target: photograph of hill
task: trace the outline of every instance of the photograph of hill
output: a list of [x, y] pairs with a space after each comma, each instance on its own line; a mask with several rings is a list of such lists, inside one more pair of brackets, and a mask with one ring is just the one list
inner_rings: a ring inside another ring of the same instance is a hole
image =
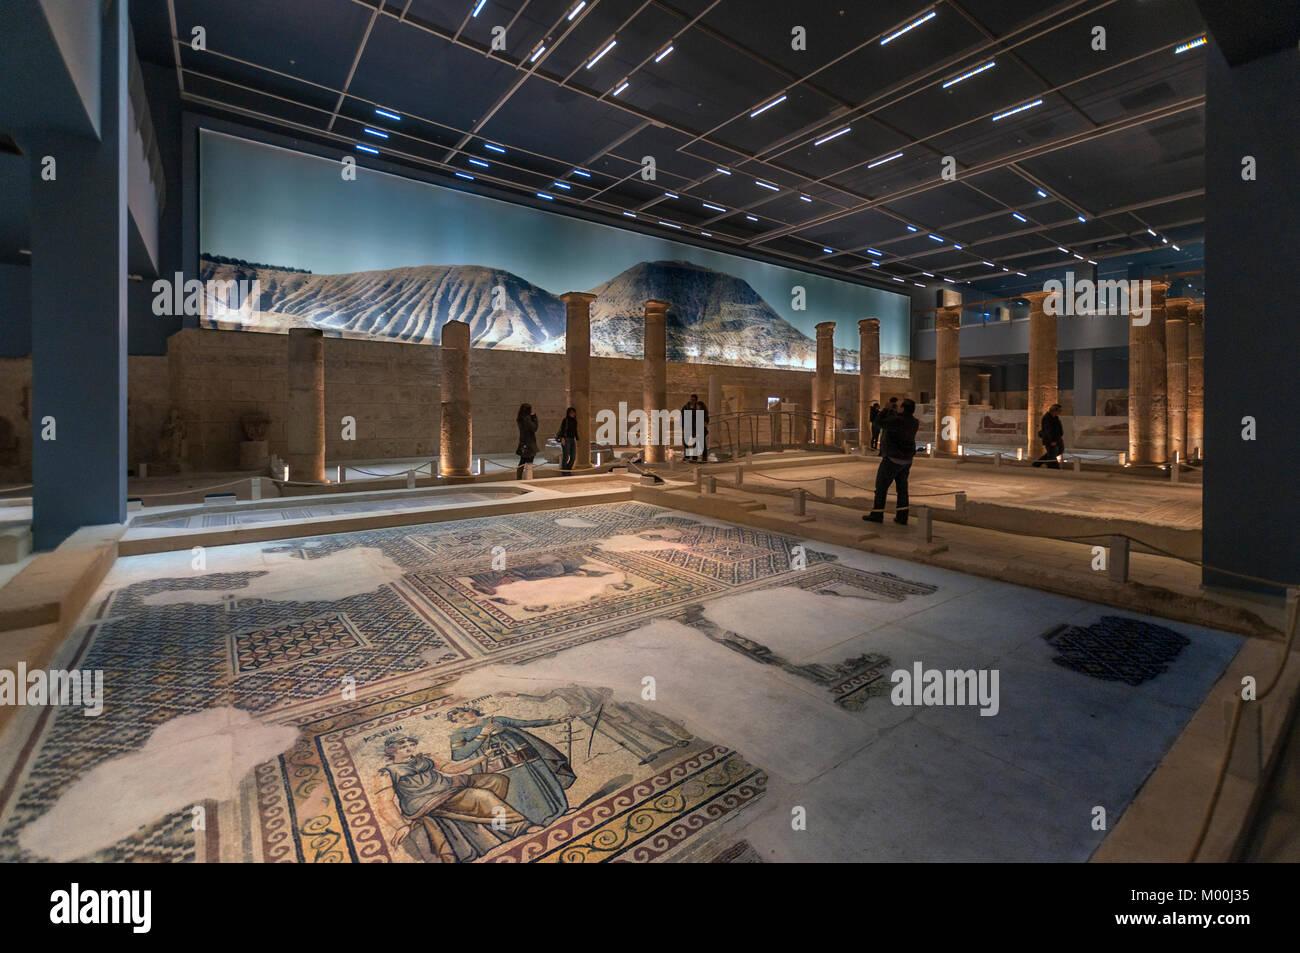
[[[902, 295], [492, 200], [360, 168], [355, 181], [345, 181], [331, 161], [206, 131], [201, 136], [200, 275], [204, 282], [258, 282], [259, 297], [239, 310], [206, 309], [205, 327], [283, 333], [294, 327], [314, 327], [335, 336], [436, 344], [447, 321], [467, 321], [474, 347], [562, 353], [565, 341], [565, 291], [585, 291], [597, 296], [590, 309], [593, 356], [640, 358], [644, 302], [651, 298], [668, 301], [668, 360], [767, 367], [814, 368], [816, 322], [836, 320], [836, 368], [857, 370], [857, 319], [876, 316], [881, 322], [881, 374], [908, 376], [908, 298]], [[803, 288], [806, 310], [792, 309], [795, 288]]]

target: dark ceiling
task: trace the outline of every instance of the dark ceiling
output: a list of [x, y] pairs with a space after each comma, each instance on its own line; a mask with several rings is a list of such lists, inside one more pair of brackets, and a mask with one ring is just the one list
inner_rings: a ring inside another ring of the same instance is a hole
[[[1134, 254], [1203, 238], [1204, 47], [1174, 51], [1202, 36], [1204, 24], [1193, 0], [939, 0], [809, 0], [424, 0], [132, 0], [133, 27], [140, 57], [175, 69], [184, 102], [345, 149], [371, 145], [384, 160], [441, 176], [456, 187], [505, 189], [527, 203], [573, 209], [629, 227], [805, 266], [857, 280], [932, 284], [945, 277], [992, 293], [1022, 272]], [[196, 25], [206, 30], [206, 51], [189, 46]], [[645, 156], [656, 159], [657, 180], [641, 179]], [[494, 27], [505, 27], [505, 50], [491, 50]], [[806, 29], [806, 50], [792, 49], [794, 27]], [[940, 176], [945, 156], [955, 160], [955, 182]], [[1096, 27], [1105, 28], [1106, 50], [1093, 49]], [[1031, 103], [1040, 103], [999, 120], [994, 116]]]

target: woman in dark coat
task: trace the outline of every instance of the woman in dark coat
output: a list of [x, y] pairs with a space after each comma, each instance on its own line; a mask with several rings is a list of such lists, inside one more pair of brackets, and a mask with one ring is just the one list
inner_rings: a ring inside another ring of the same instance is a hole
[[532, 411], [531, 405], [527, 403], [522, 403], [516, 416], [519, 435], [519, 443], [517, 449], [519, 460], [517, 468], [517, 479], [523, 480], [525, 465], [533, 462], [538, 449], [536, 435], [538, 427], [538, 418]]
[[569, 406], [555, 437], [562, 445], [562, 459], [561, 468], [563, 473], [567, 474], [571, 473], [575, 462], [578, 433], [576, 408]]

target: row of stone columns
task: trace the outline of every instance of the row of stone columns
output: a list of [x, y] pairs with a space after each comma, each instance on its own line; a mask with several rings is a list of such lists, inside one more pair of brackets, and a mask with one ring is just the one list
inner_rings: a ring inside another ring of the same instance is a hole
[[1144, 324], [1130, 324], [1129, 461], [1136, 465], [1160, 465], [1204, 458], [1204, 303], [1190, 298], [1166, 298], [1168, 282], [1152, 281], [1150, 319]]
[[[286, 461], [291, 481], [325, 483], [325, 444], [323, 334], [319, 329], [297, 328], [289, 331], [287, 379], [289, 392]], [[439, 473], [445, 477], [471, 477], [472, 413], [470, 397], [470, 327], [466, 322], [448, 321], [441, 330], [441, 431]], [[561, 296], [566, 308], [566, 388], [568, 405], [575, 408], [580, 426], [574, 469], [590, 468], [591, 405], [590, 400], [590, 307], [595, 295], [572, 291]], [[647, 414], [667, 408], [667, 365], [666, 332], [668, 301], [647, 300], [644, 315], [643, 404]], [[813, 410], [821, 415], [820, 442], [835, 442], [836, 396], [834, 369], [834, 321], [817, 324], [817, 361], [813, 384]], [[863, 440], [870, 430], [869, 405], [879, 399], [879, 319], [869, 318], [859, 322], [861, 356], [859, 420]], [[647, 426], [643, 448], [646, 462], [664, 462], [666, 449]], [[721, 407], [721, 389], [716, 375], [710, 375], [708, 404], [716, 413]]]

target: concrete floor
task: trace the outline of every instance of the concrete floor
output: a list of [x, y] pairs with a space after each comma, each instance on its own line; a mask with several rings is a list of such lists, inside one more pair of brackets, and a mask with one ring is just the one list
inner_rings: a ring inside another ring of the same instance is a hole
[[[119, 559], [73, 639], [79, 667], [104, 671], [104, 713], [93, 720], [67, 707], [31, 726], [30, 740], [5, 738], [6, 751], [23, 750], [0, 814], [0, 856], [8, 859], [173, 860], [711, 860], [1088, 860], [1241, 646], [1241, 638], [938, 568], [638, 503], [581, 506], [573, 508], [205, 550], [201, 566], [189, 550]], [[894, 678], [916, 667], [997, 675], [997, 690], [977, 705], [896, 705]], [[468, 735], [535, 753], [532, 781], [490, 758], [466, 776], [456, 754]], [[471, 778], [449, 810], [395, 800], [391, 778], [417, 771], [443, 785]], [[501, 837], [486, 831], [492, 807], [518, 819]], [[208, 821], [198, 838], [191, 821], [198, 806]]]

